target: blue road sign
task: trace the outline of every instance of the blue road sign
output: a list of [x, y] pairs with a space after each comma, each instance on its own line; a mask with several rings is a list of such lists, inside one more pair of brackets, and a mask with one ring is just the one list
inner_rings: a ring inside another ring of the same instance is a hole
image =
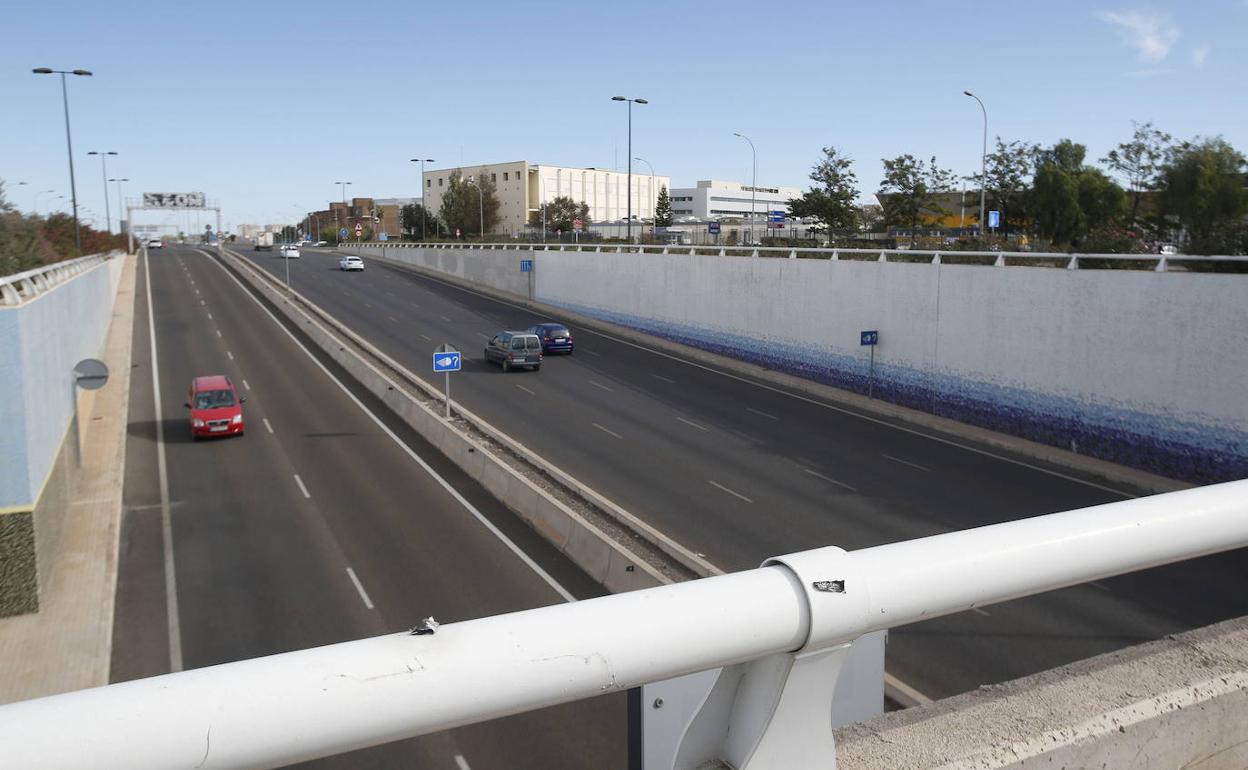
[[379, 233], [378, 238], [379, 241], [384, 242], [388, 241], [388, 232], [383, 231]]
[[866, 330], [860, 332], [860, 345], [865, 346], [874, 346], [878, 344], [879, 333], [878, 330]]
[[433, 369], [434, 373], [457, 371], [461, 370], [461, 353], [457, 351], [441, 352], [433, 354]]
[[988, 213], [988, 226], [992, 229], [1000, 228], [1000, 212], [997, 210], [990, 210]]
[[533, 272], [533, 259], [522, 259], [520, 262], [520, 266], [521, 272]]
[[349, 234], [347, 228], [344, 227], [339, 230], [339, 236], [342, 240], [348, 238]]
[[716, 221], [708, 222], [708, 234], [719, 234], [721, 226], [720, 222]]
[[778, 222], [783, 223], [785, 220], [785, 211], [769, 211], [768, 216], [768, 221], [773, 222]]

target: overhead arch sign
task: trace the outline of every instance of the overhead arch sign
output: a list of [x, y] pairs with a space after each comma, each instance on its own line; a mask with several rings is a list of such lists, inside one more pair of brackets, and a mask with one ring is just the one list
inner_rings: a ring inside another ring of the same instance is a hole
[[201, 192], [192, 192], [190, 193], [143, 193], [143, 208], [205, 208], [205, 195]]

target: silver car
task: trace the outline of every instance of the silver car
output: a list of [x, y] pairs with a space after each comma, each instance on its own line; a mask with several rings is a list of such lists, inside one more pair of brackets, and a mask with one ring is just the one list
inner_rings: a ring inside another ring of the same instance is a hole
[[340, 270], [345, 271], [364, 271], [364, 262], [359, 256], [347, 255], [340, 258], [339, 263]]
[[499, 363], [505, 373], [515, 367], [528, 367], [535, 371], [539, 370], [542, 362], [542, 353], [541, 340], [535, 333], [512, 331], [503, 331], [493, 337], [485, 347], [484, 356], [487, 363]]

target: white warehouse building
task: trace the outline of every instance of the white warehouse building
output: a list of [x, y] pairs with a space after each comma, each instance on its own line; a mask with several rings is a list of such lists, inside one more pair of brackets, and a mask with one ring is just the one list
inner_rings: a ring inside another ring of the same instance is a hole
[[756, 222], [766, 222], [768, 211], [783, 211], [788, 214], [788, 201], [802, 196], [802, 189], [795, 187], [777, 187], [755, 186], [731, 181], [704, 180], [696, 182], [696, 187], [670, 189], [672, 214], [674, 219], [679, 220], [684, 217], [695, 217], [701, 220], [727, 218], [741, 218], [748, 223], [751, 213], [752, 199]]
[[[590, 221], [597, 222], [624, 220], [629, 210], [627, 173], [602, 169], [565, 167], [517, 161], [505, 163], [472, 165], [425, 171], [423, 181], [424, 198], [431, 212], [438, 212], [451, 175], [457, 171], [465, 178], [489, 177], [493, 181], [500, 204], [497, 231], [515, 233], [523, 231], [532, 212], [538, 211], [540, 206], [558, 196], [565, 196], [588, 205]], [[659, 189], [670, 186], [670, 177], [638, 173], [632, 175], [632, 215], [635, 221], [652, 220]]]

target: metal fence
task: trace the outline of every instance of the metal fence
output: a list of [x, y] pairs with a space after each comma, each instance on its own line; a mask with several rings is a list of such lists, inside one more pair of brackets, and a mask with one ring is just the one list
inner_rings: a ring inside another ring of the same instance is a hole
[[0, 706], [0, 745], [5, 766], [27, 770], [195, 767], [268, 768], [438, 731], [724, 666], [715, 686], [681, 739], [672, 768], [691, 769], [718, 761], [740, 770], [832, 766], [833, 737], [828, 712], [839, 673], [854, 640], [868, 633], [1138, 570], [1248, 545], [1248, 480], [1031, 518], [849, 552], [831, 546], [770, 559], [759, 569], [441, 626], [426, 622], [410, 633], [399, 633]]

